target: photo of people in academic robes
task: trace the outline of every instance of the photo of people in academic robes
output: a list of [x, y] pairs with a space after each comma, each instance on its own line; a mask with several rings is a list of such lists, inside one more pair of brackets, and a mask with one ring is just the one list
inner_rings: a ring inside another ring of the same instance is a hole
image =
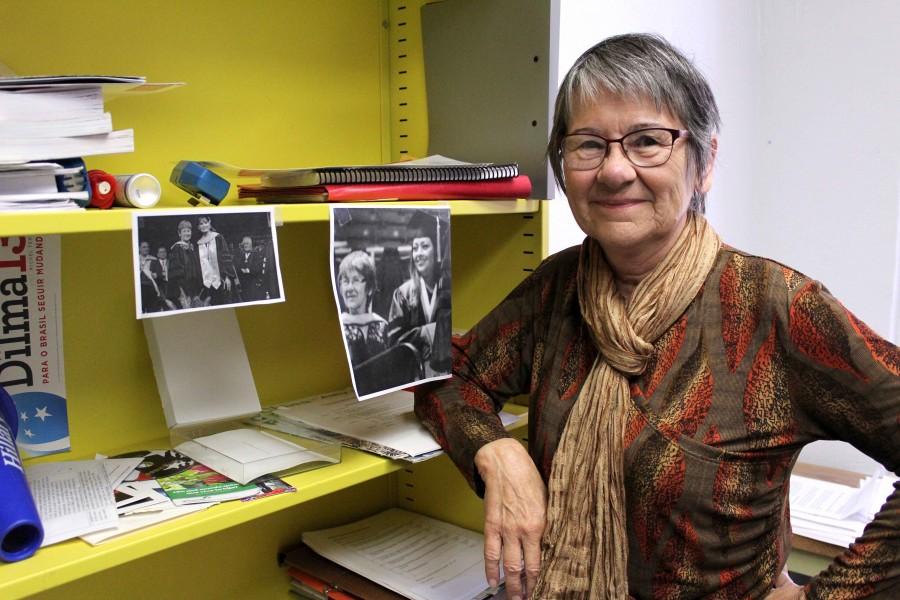
[[451, 312], [450, 229], [449, 209], [412, 207], [333, 207], [331, 216], [332, 236], [333, 287], [346, 351], [357, 396], [363, 399], [418, 383], [448, 377], [450, 370]]

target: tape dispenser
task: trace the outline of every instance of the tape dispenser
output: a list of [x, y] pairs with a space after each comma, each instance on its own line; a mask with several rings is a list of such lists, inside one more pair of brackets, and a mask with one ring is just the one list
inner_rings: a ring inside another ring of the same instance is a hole
[[188, 203], [195, 207], [201, 204], [210, 204], [217, 207], [227, 194], [230, 188], [230, 183], [226, 180], [209, 169], [194, 161], [180, 161], [174, 168], [170, 177], [170, 182], [190, 195]]

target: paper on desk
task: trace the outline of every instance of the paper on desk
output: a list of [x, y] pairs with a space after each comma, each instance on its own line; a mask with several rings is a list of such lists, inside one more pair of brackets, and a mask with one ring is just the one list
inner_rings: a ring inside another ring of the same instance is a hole
[[45, 533], [42, 547], [88, 533], [114, 527], [118, 519], [115, 503], [108, 476], [102, 462], [96, 461], [68, 461], [40, 464], [26, 468], [26, 475]]
[[[407, 391], [398, 391], [361, 402], [350, 389], [296, 401], [276, 409], [277, 414], [290, 419], [299, 421], [310, 426], [377, 443], [415, 456], [440, 450], [439, 446], [428, 431], [420, 424], [413, 412], [414, 395]], [[506, 425], [517, 420], [518, 416], [501, 412], [501, 421]]]

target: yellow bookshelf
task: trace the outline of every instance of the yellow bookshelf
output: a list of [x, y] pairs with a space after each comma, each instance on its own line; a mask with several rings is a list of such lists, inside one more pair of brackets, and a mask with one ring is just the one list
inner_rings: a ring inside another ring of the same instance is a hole
[[[116, 128], [135, 128], [135, 153], [85, 159], [89, 167], [116, 173], [150, 172], [163, 183], [162, 210], [188, 209], [185, 194], [167, 182], [177, 160], [218, 160], [251, 168], [378, 163], [426, 153], [427, 129], [418, 9], [424, 0], [238, 1], [86, 0], [82, 2], [24, 3], [0, 0], [5, 27], [0, 46], [0, 60], [19, 74], [64, 73], [138, 74], [156, 82], [183, 81], [187, 85], [158, 95], [116, 100], [108, 105]], [[24, 561], [0, 565], [0, 598], [289, 598], [287, 579], [276, 562], [277, 553], [298, 542], [303, 530], [332, 526], [397, 505], [473, 528], [480, 528], [481, 504], [445, 457], [412, 466], [344, 448], [342, 463], [286, 478], [298, 492], [249, 502], [230, 502], [93, 547], [78, 539], [51, 546]], [[62, 235], [64, 351], [72, 452], [35, 461], [86, 459], [100, 453], [166, 446], [167, 433], [141, 323], [134, 318], [130, 208], [104, 211], [0, 213], [0, 236]], [[328, 204], [275, 206], [286, 302], [237, 310], [260, 401], [267, 406], [348, 386], [350, 381], [330, 284]], [[416, 204], [449, 206], [452, 215], [454, 328], [469, 327], [535, 267], [546, 251], [546, 211], [538, 200], [420, 202]], [[233, 191], [223, 205], [237, 206]]]

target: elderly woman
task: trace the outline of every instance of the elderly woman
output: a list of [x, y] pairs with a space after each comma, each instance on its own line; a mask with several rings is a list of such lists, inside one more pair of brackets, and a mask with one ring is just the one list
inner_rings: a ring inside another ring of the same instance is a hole
[[[485, 501], [485, 555], [487, 580], [496, 583], [502, 562], [510, 597], [555, 598], [842, 598], [897, 594], [900, 581], [900, 490], [893, 493], [861, 539], [804, 588], [796, 587], [783, 570], [790, 548], [788, 493], [790, 471], [803, 445], [818, 439], [844, 439], [894, 471], [900, 464], [900, 352], [854, 317], [819, 283], [779, 263], [725, 246], [702, 215], [717, 147], [718, 110], [707, 82], [692, 64], [660, 37], [628, 34], [608, 39], [585, 52], [566, 75], [558, 97], [549, 148], [555, 175], [586, 238], [582, 244], [552, 256], [454, 346], [453, 379], [417, 388], [416, 412]], [[495, 414], [511, 396], [529, 395], [529, 453], [506, 434]]]
[[365, 251], [352, 251], [341, 260], [338, 270], [338, 292], [344, 309], [341, 314], [341, 322], [349, 356], [353, 365], [357, 365], [387, 348], [387, 322], [383, 317], [371, 311], [372, 301], [376, 288], [376, 273], [374, 261]]
[[189, 220], [180, 220], [175, 228], [179, 239], [172, 244], [169, 253], [169, 296], [178, 303], [178, 307], [182, 309], [196, 307], [202, 282], [196, 248], [192, 241], [193, 229]]

